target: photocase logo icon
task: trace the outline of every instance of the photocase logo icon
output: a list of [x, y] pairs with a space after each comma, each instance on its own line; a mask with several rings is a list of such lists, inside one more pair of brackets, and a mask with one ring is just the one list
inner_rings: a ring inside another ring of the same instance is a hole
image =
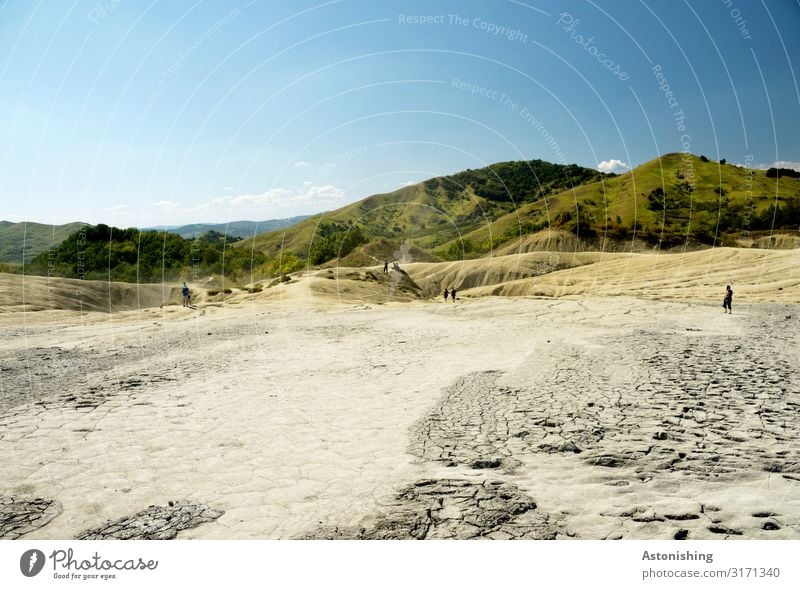
[[45, 565], [45, 556], [43, 552], [37, 549], [32, 549], [24, 552], [20, 559], [20, 569], [23, 575], [27, 577], [33, 577], [39, 574]]

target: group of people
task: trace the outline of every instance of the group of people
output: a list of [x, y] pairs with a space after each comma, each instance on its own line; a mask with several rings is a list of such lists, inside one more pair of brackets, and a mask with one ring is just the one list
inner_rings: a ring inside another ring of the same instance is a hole
[[[395, 271], [400, 271], [400, 267], [397, 261], [393, 261], [392, 264], [392, 269], [397, 270]], [[388, 261], [384, 261], [384, 267], [383, 271], [385, 274], [389, 272], [389, 263]]]
[[444, 301], [447, 302], [449, 296], [450, 297], [451, 297], [453, 302], [456, 302], [457, 292], [455, 288], [449, 290], [446, 287], [443, 293]]
[[[727, 285], [725, 295], [723, 301], [723, 308], [726, 313], [732, 313], [732, 303], [733, 291], [730, 285]], [[191, 307], [191, 291], [184, 281], [182, 288], [183, 306], [186, 307]], [[457, 292], [455, 288], [448, 288], [446, 287], [443, 293], [444, 301], [446, 303], [449, 297], [454, 302], [457, 300]], [[387, 260], [384, 264], [384, 273], [388, 273], [388, 267], [389, 263]], [[399, 270], [399, 265], [394, 261], [393, 266], [394, 269]]]

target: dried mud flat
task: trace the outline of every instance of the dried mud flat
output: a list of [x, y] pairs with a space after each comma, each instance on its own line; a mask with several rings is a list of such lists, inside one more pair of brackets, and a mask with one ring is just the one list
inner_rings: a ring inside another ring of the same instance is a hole
[[4, 324], [9, 335], [0, 346], [0, 538], [329, 538], [650, 539], [800, 539], [800, 384], [795, 363], [800, 354], [798, 305], [739, 304], [730, 317], [714, 304], [627, 299], [563, 300], [493, 298], [446, 305], [439, 303], [369, 305], [261, 303], [178, 311], [109, 315], [58, 322], [44, 312], [29, 314], [25, 326]]

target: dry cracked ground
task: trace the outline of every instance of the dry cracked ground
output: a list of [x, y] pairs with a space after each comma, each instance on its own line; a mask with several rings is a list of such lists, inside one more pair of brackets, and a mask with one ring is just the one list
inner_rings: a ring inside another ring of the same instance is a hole
[[[800, 538], [800, 401], [798, 308], [791, 305], [749, 305], [730, 317], [709, 305], [636, 300], [560, 301], [498, 299], [445, 307], [436, 305], [230, 312], [212, 317], [191, 316], [170, 325], [157, 322], [121, 324], [113, 328], [20, 328], [14, 335], [30, 345], [5, 344], [0, 353], [0, 465], [0, 538], [41, 537], [113, 538], [236, 537], [368, 539], [621, 539]], [[98, 453], [106, 453], [105, 464], [97, 468]]]

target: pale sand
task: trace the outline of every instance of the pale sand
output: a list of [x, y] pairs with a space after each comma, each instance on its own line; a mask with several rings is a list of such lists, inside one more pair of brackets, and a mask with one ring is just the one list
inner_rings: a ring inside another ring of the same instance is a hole
[[[532, 498], [559, 538], [671, 538], [683, 529], [690, 538], [800, 538], [800, 384], [795, 367], [799, 351], [797, 252], [736, 251], [721, 261], [688, 253], [681, 266], [690, 277], [655, 275], [660, 260], [640, 262], [618, 255], [601, 264], [624, 264], [613, 271], [595, 264], [530, 280], [605, 295], [627, 293], [633, 272], [646, 274], [638, 287], [646, 298], [665, 292], [710, 302], [582, 296], [579, 300], [486, 297], [445, 305], [440, 299], [355, 305], [346, 301], [390, 299], [412, 300], [415, 293], [398, 290], [398, 282], [356, 280], [364, 271], [341, 270], [339, 281], [318, 273], [255, 295], [238, 294], [223, 305], [202, 302], [198, 311], [172, 306], [110, 314], [63, 311], [0, 314], [5, 335], [0, 346], [0, 495], [56, 499], [64, 511], [24, 538], [70, 538], [105, 522], [173, 501], [197, 503], [225, 512], [217, 519], [179, 533], [179, 538], [285, 538], [314, 535], [316, 528], [364, 527], [395, 507], [397, 490], [421, 480], [508, 481]], [[722, 314], [720, 282], [735, 281], [734, 315]], [[439, 288], [416, 264], [407, 271], [425, 289]], [[484, 285], [461, 293], [474, 297]]]

